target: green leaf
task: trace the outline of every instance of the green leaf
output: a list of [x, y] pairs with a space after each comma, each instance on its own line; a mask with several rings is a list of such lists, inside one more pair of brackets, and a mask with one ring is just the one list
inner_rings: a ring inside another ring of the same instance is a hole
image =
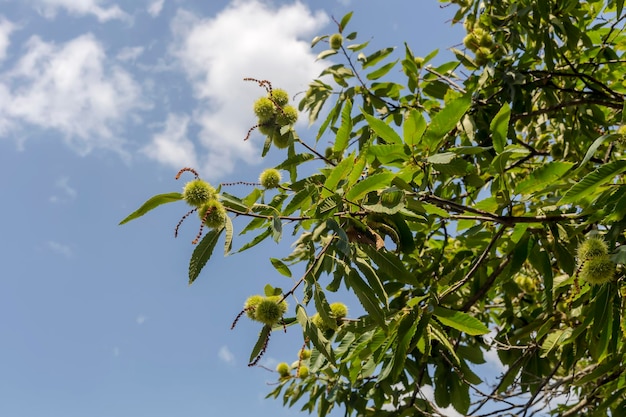
[[232, 243], [234, 231], [233, 228], [233, 224], [231, 219], [230, 216], [226, 216], [225, 227], [226, 232], [225, 239], [224, 250], [224, 254], [225, 256], [229, 254], [232, 249]]
[[468, 110], [471, 104], [471, 94], [468, 93], [445, 105], [442, 110], [434, 115], [424, 134], [423, 140], [430, 150], [433, 151], [439, 148], [439, 145], [443, 139], [457, 124]]
[[237, 252], [242, 252], [255, 246], [264, 240], [273, 233], [271, 228], [267, 228], [265, 231], [258, 235], [251, 241], [242, 246]]
[[585, 156], [579, 165], [579, 168], [582, 168], [593, 156], [599, 147], [605, 142], [620, 139], [621, 135], [614, 133], [612, 134], [602, 135], [595, 140], [586, 152]]
[[437, 306], [434, 311], [434, 314], [442, 324], [460, 331], [472, 336], [481, 335], [489, 333], [489, 329], [479, 320], [466, 313]]
[[404, 122], [403, 127], [403, 135], [404, 141], [407, 145], [412, 146], [417, 145], [421, 140], [424, 133], [426, 129], [427, 125], [426, 121], [421, 112], [417, 111], [416, 109], [412, 109], [408, 114]]
[[561, 204], [575, 203], [582, 198], [588, 197], [593, 194], [598, 187], [612, 180], [615, 176], [620, 174], [626, 170], [626, 160], [620, 160], [604, 165], [598, 168], [584, 177], [583, 179], [573, 186], [564, 194], [559, 202]]
[[292, 275], [290, 270], [286, 264], [285, 264], [280, 260], [276, 258], [270, 258], [270, 260], [273, 266], [278, 272], [287, 277], [291, 277]]
[[369, 114], [361, 108], [362, 113], [366, 119], [368, 124], [376, 134], [384, 140], [388, 144], [401, 144], [402, 140], [398, 134], [387, 124], [383, 121]]
[[271, 330], [271, 326], [265, 324], [260, 332], [258, 339], [252, 351], [249, 359], [249, 363], [253, 363], [258, 356], [263, 350], [267, 345], [267, 344]]
[[346, 194], [346, 198], [351, 201], [356, 201], [360, 199], [369, 192], [388, 186], [396, 174], [389, 172], [383, 172], [385, 173], [374, 174], [355, 184]]
[[244, 204], [243, 200], [239, 198], [224, 192], [220, 193], [220, 200], [224, 205], [225, 207], [230, 208], [237, 211], [243, 212], [247, 212], [250, 208]]
[[398, 342], [395, 350], [394, 348], [393, 365], [391, 375], [392, 381], [396, 381], [397, 379], [404, 370], [407, 357], [407, 353], [412, 340], [415, 334], [419, 320], [417, 320], [417, 316], [413, 311], [403, 317], [398, 327]]
[[354, 259], [354, 263], [368, 281], [369, 285], [372, 289], [380, 302], [388, 307], [388, 296], [382, 283], [378, 275], [369, 263], [362, 259], [358, 257]]
[[491, 130], [493, 146], [497, 153], [501, 153], [503, 150], [506, 144], [511, 113], [510, 105], [506, 102], [494, 117], [490, 125], [490, 130]]
[[554, 349], [558, 349], [562, 342], [572, 335], [572, 331], [571, 327], [566, 329], [558, 329], [547, 335], [542, 344], [541, 349], [541, 357], [544, 358], [548, 356]]
[[181, 193], [175, 192], [164, 194], [156, 195], [152, 197], [144, 203], [141, 207], [121, 221], [118, 225], [122, 225], [130, 221], [142, 216], [153, 209], [163, 204], [181, 200], [183, 197]]
[[355, 163], [353, 153], [351, 155], [342, 160], [337, 166], [333, 168], [329, 175], [324, 183], [324, 187], [321, 192], [321, 197], [324, 198], [328, 197], [332, 195], [336, 192], [339, 182], [349, 175]]
[[518, 183], [515, 189], [515, 194], [531, 194], [537, 191], [544, 189], [555, 182], [571, 169], [574, 164], [575, 163], [555, 161], [546, 164], [531, 172], [529, 177]]
[[341, 124], [337, 132], [336, 138], [333, 147], [333, 152], [339, 155], [343, 153], [349, 142], [350, 136], [352, 132], [353, 126], [351, 115], [352, 108], [352, 104], [351, 100], [347, 99], [341, 114]]
[[282, 220], [277, 215], [273, 215], [271, 224], [272, 236], [275, 242], [279, 242], [282, 236]]
[[451, 152], [444, 152], [446, 153], [441, 153], [432, 155], [427, 158], [427, 162], [434, 164], [448, 164], [458, 156], [455, 153]]
[[355, 294], [363, 307], [374, 321], [381, 327], [386, 328], [387, 326], [385, 319], [385, 314], [376, 298], [376, 296], [372, 289], [370, 288], [354, 269], [351, 269], [346, 279], [346, 283], [353, 289]]
[[386, 250], [377, 250], [373, 247], [368, 245], [363, 245], [362, 249], [368, 256], [385, 274], [400, 282], [414, 286], [418, 286], [418, 279], [412, 274], [409, 271], [397, 255]]
[[428, 324], [429, 333], [444, 346], [454, 359], [457, 366], [460, 362], [460, 361], [456, 353], [454, 348], [450, 342], [447, 335], [443, 329], [434, 321], [430, 321]]
[[189, 265], [189, 284], [191, 285], [199, 275], [205, 265], [210, 258], [218, 240], [224, 228], [210, 230], [202, 239], [198, 245], [197, 245], [192, 254]]
[[353, 14], [353, 12], [350, 12], [345, 15], [342, 18], [339, 25], [339, 32], [342, 33], [345, 29], [351, 18]]
[[335, 318], [330, 315], [331, 308], [321, 287], [316, 281], [313, 287], [314, 287], [314, 303], [317, 311], [319, 315], [328, 328], [333, 329], [337, 329], [337, 322]]
[[374, 65], [386, 57], [392, 52], [395, 48], [389, 47], [377, 51], [366, 57], [365, 55], [359, 53], [358, 59], [362, 64], [363, 69], [370, 67]]
[[378, 69], [366, 75], [367, 79], [372, 80], [376, 80], [387, 74], [397, 63], [399, 61], [397, 60], [386, 64]]
[[309, 337], [310, 340], [319, 352], [323, 354], [331, 363], [335, 363], [334, 355], [329, 342], [324, 336], [321, 331], [310, 322], [305, 309], [302, 305], [298, 304], [296, 307], [296, 317], [305, 335]]
[[297, 154], [291, 157], [284, 161], [280, 164], [276, 166], [276, 169], [281, 170], [287, 170], [293, 166], [297, 166], [303, 163], [315, 159], [314, 155], [309, 153], [300, 153], [302, 154]]
[[318, 54], [317, 58], [315, 59], [320, 60], [321, 60], [338, 53], [338, 51], [333, 49], [327, 49], [329, 50], [325, 50]]

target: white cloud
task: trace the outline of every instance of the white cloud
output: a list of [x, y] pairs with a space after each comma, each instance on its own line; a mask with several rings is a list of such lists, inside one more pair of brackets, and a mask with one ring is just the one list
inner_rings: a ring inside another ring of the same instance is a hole
[[161, 12], [164, 4], [164, 0], [155, 0], [149, 5], [148, 9], [148, 13], [153, 17], [157, 17]]
[[128, 72], [108, 60], [101, 44], [90, 34], [86, 34], [60, 45], [46, 42], [36, 36], [31, 37], [25, 44], [26, 51], [12, 69], [2, 75], [0, 83], [0, 136], [6, 136], [10, 131], [22, 128], [25, 123], [47, 130], [53, 129], [62, 133], [66, 142], [83, 155], [95, 148], [107, 148], [122, 152], [123, 138], [118, 134], [122, 123], [136, 110], [145, 107], [139, 86]]
[[119, 347], [114, 347], [113, 350], [113, 356], [115, 357], [119, 357], [120, 353], [120, 351]]
[[0, 15], [0, 62], [2, 62], [6, 57], [8, 47], [10, 43], [10, 36], [13, 31], [17, 28], [15, 24], [6, 19], [5, 17]]
[[67, 245], [54, 241], [48, 241], [47, 243], [47, 247], [54, 252], [59, 254], [68, 258], [70, 258], [73, 256], [73, 252], [71, 248]]
[[233, 354], [229, 349], [227, 346], [222, 346], [219, 350], [218, 355], [219, 359], [228, 364], [234, 364], [235, 360], [235, 358]]
[[138, 325], [142, 325], [147, 319], [147, 317], [141, 314], [136, 318], [136, 322]]
[[232, 172], [238, 160], [253, 163], [258, 161], [260, 144], [243, 140], [249, 128], [256, 122], [251, 109], [253, 101], [265, 92], [254, 83], [244, 82], [242, 78], [249, 77], [270, 80], [276, 88], [284, 88], [292, 94], [306, 90], [308, 83], [320, 73], [324, 66], [322, 62], [315, 62], [315, 56], [310, 47], [310, 40], [328, 21], [328, 17], [322, 12], [313, 13], [301, 3], [295, 3], [275, 8], [256, 0], [237, 0], [212, 19], [201, 19], [185, 11], [179, 11], [172, 24], [175, 40], [171, 50], [192, 83], [193, 91], [201, 103], [194, 115], [194, 120], [201, 128], [199, 139], [206, 157], [202, 158], [200, 169], [204, 175], [214, 178]]
[[69, 14], [78, 16], [93, 15], [101, 22], [103, 22], [114, 19], [128, 20], [131, 17], [115, 4], [108, 7], [104, 6], [109, 1], [105, 0], [31, 0], [38, 12], [48, 19], [53, 19], [60, 9], [65, 9]]
[[59, 190], [62, 195], [52, 195], [48, 200], [53, 203], [66, 202], [75, 198], [77, 194], [77, 191], [69, 185], [69, 177], [60, 177], [55, 183], [55, 188]]
[[128, 61], [134, 61], [144, 52], [145, 48], [140, 46], [135, 47], [125, 47], [120, 50], [116, 56], [116, 59], [123, 62]]
[[163, 131], [153, 136], [151, 143], [143, 148], [142, 152], [151, 158], [165, 165], [169, 166], [178, 170], [186, 166], [197, 167], [198, 163], [195, 154], [195, 148], [193, 143], [187, 137], [188, 126], [190, 121], [189, 115], [168, 114], [167, 120]]

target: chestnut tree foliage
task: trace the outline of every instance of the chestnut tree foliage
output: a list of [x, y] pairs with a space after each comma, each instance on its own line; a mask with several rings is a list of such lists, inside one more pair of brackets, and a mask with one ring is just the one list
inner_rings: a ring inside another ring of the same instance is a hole
[[[626, 249], [626, 111], [626, 41], [624, 0], [456, 0], [442, 6], [457, 8], [454, 24], [464, 25], [468, 36], [453, 49], [454, 61], [433, 65], [437, 50], [420, 58], [409, 45], [373, 50], [349, 28], [351, 13], [336, 21], [336, 33], [315, 38], [312, 47], [320, 49], [319, 58], [332, 62], [300, 97], [299, 110], [317, 124], [314, 130], [298, 132], [292, 127], [297, 115], [277, 80], [251, 80], [266, 98], [255, 105], [259, 130], [267, 139], [262, 153], [282, 153], [284, 160], [241, 197], [196, 181], [192, 192], [156, 195], [122, 222], [133, 220], [160, 204], [186, 199], [199, 214], [187, 220], [206, 223], [190, 260], [190, 283], [198, 277], [218, 242], [224, 241], [226, 254], [241, 239], [238, 252], [282, 238], [283, 226], [294, 232], [294, 251], [283, 259], [270, 258], [278, 274], [292, 277], [292, 269], [305, 272], [293, 277], [293, 287], [282, 290], [268, 283], [264, 294], [249, 298], [240, 317], [259, 320], [259, 342], [251, 348], [250, 364], [257, 363], [274, 331], [302, 332], [302, 350], [295, 365], [280, 364], [276, 374], [277, 384], [269, 395], [324, 417], [336, 406], [351, 416], [388, 416], [444, 415], [446, 406], [474, 416], [548, 414], [563, 415], [624, 415], [626, 408]], [[341, 303], [329, 304], [329, 293], [348, 290], [361, 303], [363, 314], [350, 314]], [[495, 352], [503, 366], [484, 381], [478, 369], [488, 351]]]

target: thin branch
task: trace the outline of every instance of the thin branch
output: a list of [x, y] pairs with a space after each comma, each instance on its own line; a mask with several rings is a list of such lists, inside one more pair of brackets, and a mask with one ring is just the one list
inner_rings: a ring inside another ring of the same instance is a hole
[[542, 382], [535, 392], [530, 398], [524, 407], [523, 412], [523, 417], [525, 417], [530, 408], [533, 406], [533, 403], [543, 388], [545, 387], [561, 366], [562, 362], [560, 359], [552, 371]]
[[440, 299], [444, 298], [448, 295], [454, 292], [461, 287], [471, 279], [478, 270], [478, 269], [486, 258], [498, 239], [502, 236], [505, 230], [503, 225], [495, 234], [483, 252], [463, 279], [459, 280], [456, 284], [450, 287], [441, 294]]
[[445, 81], [451, 86], [459, 92], [463, 94], [465, 94], [467, 90], [464, 89], [448, 77], [440, 73], [433, 69], [429, 66], [428, 65], [425, 69], [425, 70], [430, 73]]
[[512, 259], [512, 255], [508, 255], [498, 266], [491, 274], [481, 288], [477, 291], [474, 294], [462, 307], [460, 310], [464, 312], [469, 311], [472, 306], [487, 293], [499, 275], [505, 268]]

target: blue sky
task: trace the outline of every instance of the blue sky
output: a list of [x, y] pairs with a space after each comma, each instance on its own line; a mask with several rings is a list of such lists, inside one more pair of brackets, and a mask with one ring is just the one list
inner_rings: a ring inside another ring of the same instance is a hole
[[[242, 141], [253, 122], [252, 101], [264, 92], [243, 77], [266, 79], [294, 94], [303, 90], [327, 63], [314, 60], [320, 49], [310, 50], [310, 41], [315, 35], [335, 33], [330, 16], [339, 18], [352, 9], [355, 13], [349, 29], [359, 31], [360, 40], [371, 40], [372, 47], [401, 46], [406, 40], [418, 56], [457, 45], [463, 37], [462, 27], [451, 28], [449, 20], [454, 10], [431, 0], [350, 1], [246, 1], [142, 0], [119, 2], [99, 0], [0, 0], [0, 189], [4, 200], [0, 239], [2, 270], [0, 289], [0, 415], [11, 417], [146, 417], [227, 415], [300, 416], [299, 408], [283, 409], [280, 401], [263, 400], [276, 376], [262, 369], [245, 366], [260, 327], [243, 319], [234, 332], [229, 326], [249, 295], [261, 292], [265, 283], [288, 288], [292, 282], [274, 272], [268, 259], [289, 254], [288, 240], [280, 246], [270, 242], [249, 252], [224, 258], [219, 249], [194, 285], [187, 286], [187, 266], [197, 228], [192, 220], [183, 225], [178, 239], [173, 238], [174, 227], [186, 209], [182, 203], [166, 206], [120, 228], [118, 222], [154, 194], [181, 190], [184, 181], [173, 180], [178, 169], [191, 165], [216, 184], [222, 181], [255, 181], [261, 171], [282, 159], [275, 150], [264, 161], [259, 158], [262, 139], [258, 136]], [[272, 368], [280, 361], [293, 362], [303, 339], [295, 326], [286, 334], [275, 334], [262, 364]], [[299, 124], [299, 136], [312, 135], [305, 124]], [[235, 239], [236, 248], [246, 241]]]

